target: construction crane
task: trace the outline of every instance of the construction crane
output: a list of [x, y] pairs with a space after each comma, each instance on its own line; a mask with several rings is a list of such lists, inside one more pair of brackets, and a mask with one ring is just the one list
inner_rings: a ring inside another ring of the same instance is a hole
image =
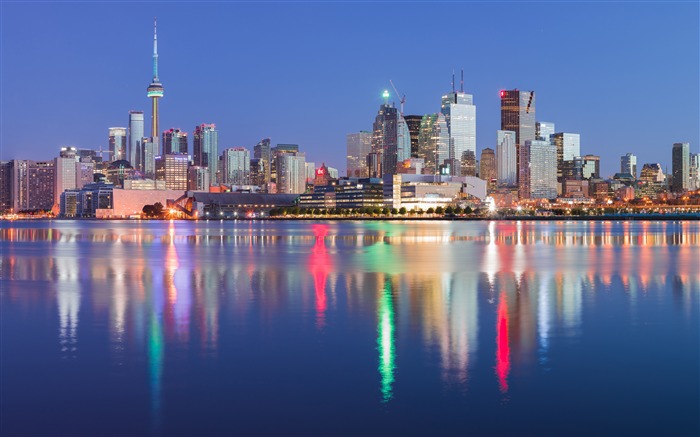
[[406, 98], [405, 94], [402, 95], [399, 92], [395, 86], [392, 80], [390, 80], [390, 83], [397, 96], [401, 95], [401, 97], [400, 102], [400, 109], [402, 117], [404, 113], [404, 106], [406, 99]]

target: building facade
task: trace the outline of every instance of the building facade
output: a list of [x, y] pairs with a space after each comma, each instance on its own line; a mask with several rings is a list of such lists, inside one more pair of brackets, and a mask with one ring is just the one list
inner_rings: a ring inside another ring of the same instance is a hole
[[637, 157], [631, 153], [628, 153], [620, 157], [620, 173], [626, 173], [631, 174], [636, 180], [637, 176]]
[[521, 168], [520, 151], [521, 146], [528, 140], [536, 140], [535, 101], [535, 96], [534, 91], [522, 91], [515, 89], [513, 90], [503, 90], [500, 92], [501, 106], [501, 130], [515, 132], [516, 160], [516, 178], [519, 182], [519, 172]]
[[487, 182], [488, 186], [492, 187], [496, 185], [497, 177], [497, 169], [496, 156], [494, 150], [490, 148], [486, 148], [482, 150], [480, 161], [480, 168], [479, 177]]
[[123, 127], [111, 127], [109, 130], [109, 146], [110, 160], [124, 160], [128, 159], [127, 152], [127, 128]]
[[672, 150], [672, 174], [673, 176], [671, 190], [676, 193], [681, 193], [690, 189], [690, 148], [689, 143], [674, 143]]
[[251, 161], [250, 150], [241, 147], [229, 148], [225, 149], [222, 155], [222, 167], [221, 171], [222, 177], [222, 183], [229, 185], [247, 185], [251, 183], [250, 175], [251, 173]]
[[347, 177], [353, 177], [364, 178], [368, 177], [367, 156], [371, 151], [372, 145], [372, 133], [367, 131], [359, 131], [361, 132], [346, 134], [346, 161]]
[[568, 161], [573, 161], [575, 157], [580, 157], [580, 134], [559, 132], [549, 136], [551, 138], [543, 141], [551, 142], [556, 147], [557, 157], [557, 180], [562, 183], [563, 180], [563, 175], [564, 163]]
[[461, 174], [452, 174], [455, 176], [476, 176], [476, 107], [473, 103], [473, 96], [460, 91], [450, 93], [442, 97], [441, 108], [441, 112], [445, 117], [449, 138], [449, 159], [454, 159], [460, 161]]
[[550, 141], [550, 137], [555, 134], [555, 124], [552, 122], [541, 121], [537, 121], [535, 127], [535, 135], [537, 140], [546, 141]]
[[517, 186], [517, 156], [515, 139], [516, 135], [514, 131], [498, 130], [497, 133], [496, 159], [497, 165], [497, 175], [498, 185], [503, 186]]
[[553, 199], [557, 197], [557, 150], [555, 146], [548, 141], [532, 140], [527, 140], [521, 149], [520, 170], [520, 180], [519, 185], [520, 197], [526, 199]]
[[163, 137], [162, 141], [163, 145], [162, 155], [177, 154], [188, 154], [188, 133], [176, 128], [172, 128], [163, 132]]
[[129, 118], [128, 140], [129, 144], [129, 160], [133, 167], [140, 172], [144, 172], [142, 158], [143, 154], [142, 143], [144, 136], [144, 113], [141, 111], [129, 111]]
[[218, 182], [219, 169], [218, 166], [219, 161], [218, 144], [218, 132], [214, 124], [202, 124], [195, 127], [193, 135], [193, 160], [194, 166], [205, 168], [209, 173], [209, 179], [210, 183], [214, 183]]
[[187, 155], [179, 154], [168, 154], [156, 157], [155, 163], [156, 171], [156, 179], [165, 181], [166, 189], [173, 190], [184, 191], [188, 189], [188, 180], [189, 158]]

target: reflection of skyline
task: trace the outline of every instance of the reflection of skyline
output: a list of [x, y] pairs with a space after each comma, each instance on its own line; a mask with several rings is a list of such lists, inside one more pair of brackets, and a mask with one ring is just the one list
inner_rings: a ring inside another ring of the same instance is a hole
[[[396, 356], [406, 357], [398, 340], [412, 335], [437, 357], [435, 370], [445, 385], [467, 388], [476, 364], [492, 366], [493, 358], [479, 357], [480, 348], [491, 351], [495, 343], [498, 387], [510, 393], [513, 380], [539, 366], [548, 367], [562, 341], [583, 335], [589, 322], [583, 309], [604, 290], [620, 288], [632, 306], [657, 290], [672, 292], [685, 317], [691, 317], [690, 304], [698, 298], [700, 279], [697, 268], [700, 225], [590, 223], [585, 226], [489, 222], [447, 232], [439, 225], [429, 228], [386, 225], [351, 233], [333, 222], [319, 227], [301, 226], [287, 236], [270, 233], [264, 236], [225, 234], [243, 230], [211, 228], [185, 230], [197, 235], [182, 235], [176, 224], [169, 228], [141, 229], [129, 236], [115, 232], [80, 230], [3, 232], [2, 279], [55, 282], [55, 299], [62, 356], [76, 357], [79, 319], [87, 330], [95, 318], [84, 314], [104, 314], [108, 319], [105, 339], [112, 343], [114, 363], [122, 363], [124, 349], [142, 351], [148, 360], [154, 411], [158, 411], [169, 350], [201, 349], [203, 358], [216, 357], [224, 331], [236, 326], [243, 336], [253, 322], [271, 326], [289, 312], [317, 326], [327, 326], [341, 310], [360, 321], [366, 313], [376, 314], [376, 340], [383, 400], [392, 399], [402, 376], [396, 373]], [[50, 256], [42, 257], [22, 251], [32, 236], [50, 245]], [[12, 285], [5, 294], [10, 301], [24, 303], [24, 289]], [[34, 294], [30, 299], [41, 300], [44, 295]]]

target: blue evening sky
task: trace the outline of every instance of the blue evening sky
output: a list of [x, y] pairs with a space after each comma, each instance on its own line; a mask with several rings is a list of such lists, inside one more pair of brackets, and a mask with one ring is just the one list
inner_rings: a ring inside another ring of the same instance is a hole
[[627, 152], [636, 153], [639, 165], [657, 161], [670, 168], [672, 142], [691, 142], [691, 152], [699, 152], [699, 2], [304, 2], [6, 2], [0, 2], [2, 16], [1, 159], [50, 159], [57, 155], [59, 147], [106, 148], [108, 127], [127, 125], [129, 109], [151, 111], [145, 92], [151, 78], [152, 20], [157, 14], [161, 79], [166, 91], [161, 103], [161, 130], [175, 126], [190, 132], [200, 123], [216, 123], [220, 132], [220, 149], [242, 146], [251, 149], [260, 138], [270, 137], [273, 143], [299, 143], [308, 160], [345, 169], [345, 134], [361, 130], [369, 130], [390, 78], [407, 97], [406, 115], [439, 112], [441, 94], [451, 91], [451, 71], [465, 70], [465, 91], [473, 94], [477, 110], [477, 155], [485, 147], [495, 147], [496, 130], [500, 128], [499, 89], [536, 90], [538, 120], [556, 122], [557, 131], [581, 133], [582, 153], [601, 154], [603, 175], [619, 171], [619, 156]]

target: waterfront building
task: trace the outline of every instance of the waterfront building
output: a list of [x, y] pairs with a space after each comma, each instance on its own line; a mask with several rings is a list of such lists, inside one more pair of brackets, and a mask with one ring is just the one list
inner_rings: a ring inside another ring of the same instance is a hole
[[299, 194], [275, 194], [253, 193], [241, 193], [227, 192], [223, 193], [203, 192], [189, 192], [190, 200], [186, 204], [190, 216], [202, 219], [210, 218], [215, 219], [227, 219], [241, 217], [261, 217], [269, 215], [270, 209], [295, 206], [299, 198]]
[[23, 211], [28, 211], [51, 210], [56, 202], [55, 190], [56, 188], [55, 179], [56, 175], [55, 166], [55, 161], [47, 161], [13, 160], [11, 167], [6, 164], [5, 172], [12, 172], [10, 183], [11, 195], [6, 197], [11, 197], [12, 204], [11, 208], [15, 213]]
[[367, 156], [367, 165], [369, 177], [374, 178], [380, 178], [382, 171], [381, 161], [382, 157], [382, 152], [370, 152]]
[[620, 173], [628, 173], [632, 175], [636, 180], [637, 176], [637, 157], [631, 153], [628, 153], [620, 157]]
[[587, 180], [600, 178], [600, 156], [588, 154], [581, 157], [582, 161], [582, 177]]
[[423, 117], [422, 115], [405, 115], [404, 119], [408, 128], [409, 133], [410, 137], [410, 153], [411, 157], [418, 157], [420, 128]]
[[359, 131], [361, 132], [346, 134], [346, 165], [348, 177], [359, 177], [363, 178], [368, 176], [367, 157], [372, 148], [372, 133], [367, 131]]
[[166, 189], [171, 190], [184, 191], [188, 189], [188, 178], [189, 156], [181, 154], [168, 154], [156, 157], [155, 163], [156, 171], [156, 179], [165, 181]]
[[163, 132], [163, 139], [162, 137], [163, 147], [162, 154], [166, 155], [171, 154], [188, 154], [188, 133], [176, 128], [172, 128]]
[[497, 169], [496, 156], [494, 150], [490, 148], [486, 148], [481, 152], [480, 163], [480, 168], [479, 177], [487, 182], [487, 186], [492, 188], [496, 185], [497, 177]]
[[572, 161], [575, 157], [580, 156], [580, 134], [559, 132], [551, 135], [550, 139], [544, 141], [551, 142], [556, 147], [557, 157], [557, 178], [558, 182], [562, 182], [563, 178], [564, 162], [568, 161]]
[[263, 178], [263, 182], [257, 185], [264, 186], [271, 181], [271, 148], [270, 146], [271, 142], [270, 138], [265, 138], [267, 139], [263, 139], [254, 146], [254, 158], [261, 160], [262, 164], [259, 168], [263, 169], [264, 173]]
[[537, 121], [535, 125], [535, 135], [537, 140], [550, 141], [550, 137], [555, 134], [555, 125], [553, 122]]
[[674, 143], [672, 150], [672, 174], [673, 176], [671, 190], [676, 193], [681, 193], [689, 190], [690, 184], [690, 160], [689, 143]]
[[522, 167], [520, 157], [520, 149], [527, 140], [536, 140], [535, 129], [536, 129], [535, 114], [535, 96], [534, 91], [522, 91], [515, 89], [513, 90], [503, 90], [500, 92], [501, 106], [501, 130], [515, 132], [516, 162], [516, 181], [519, 181], [519, 172]]
[[250, 164], [251, 159], [249, 150], [242, 147], [228, 148], [224, 150], [222, 157], [221, 182], [227, 185], [246, 185], [251, 183], [250, 178], [251, 169]]
[[410, 174], [398, 174], [394, 175], [385, 175], [383, 179], [385, 207], [398, 208], [404, 207], [408, 210], [434, 208], [440, 206], [444, 207], [464, 202], [470, 199], [485, 199], [487, 193], [486, 182], [478, 177], [470, 176], [430, 175]]
[[498, 130], [497, 133], [496, 159], [497, 167], [497, 175], [498, 185], [505, 186], [517, 186], [517, 155], [515, 139], [516, 135], [514, 131]]
[[[90, 183], [79, 189], [73, 189], [63, 192], [60, 197], [60, 216], [68, 218], [72, 217], [85, 218], [93, 218], [97, 216], [97, 211], [103, 209], [113, 209], [112, 201], [114, 186], [108, 183]], [[124, 163], [129, 161], [122, 160]]]
[[193, 165], [189, 167], [188, 172], [188, 185], [187, 189], [190, 191], [208, 191], [210, 184], [210, 172], [209, 168], [200, 166]]
[[441, 112], [445, 117], [449, 138], [449, 159], [454, 159], [460, 161], [461, 174], [452, 174], [455, 176], [476, 176], [476, 107], [473, 102], [473, 95], [465, 93], [461, 90], [443, 96], [441, 104]]
[[384, 207], [384, 200], [382, 179], [376, 178], [344, 178], [337, 180], [328, 178], [325, 184], [319, 180], [318, 184], [315, 183], [312, 192], [301, 194], [299, 198], [299, 207], [309, 209], [332, 209], [337, 208], [352, 209], [356, 209], [364, 207]]
[[201, 124], [196, 126], [193, 135], [193, 165], [204, 168], [209, 172], [209, 178], [210, 184], [214, 184], [218, 182], [219, 172], [218, 133], [215, 124]]
[[519, 185], [520, 197], [526, 199], [553, 199], [557, 197], [557, 168], [556, 164], [557, 160], [557, 150], [555, 146], [548, 141], [532, 140], [527, 140], [521, 149], [520, 162], [520, 180]]
[[129, 129], [128, 133], [129, 137], [129, 161], [136, 170], [143, 173], [144, 172], [143, 163], [143, 154], [142, 143], [144, 136], [144, 113], [141, 111], [133, 111], [129, 111]]
[[126, 151], [127, 137], [127, 128], [123, 127], [110, 127], [109, 130], [109, 146], [110, 160], [121, 160], [128, 159]]

